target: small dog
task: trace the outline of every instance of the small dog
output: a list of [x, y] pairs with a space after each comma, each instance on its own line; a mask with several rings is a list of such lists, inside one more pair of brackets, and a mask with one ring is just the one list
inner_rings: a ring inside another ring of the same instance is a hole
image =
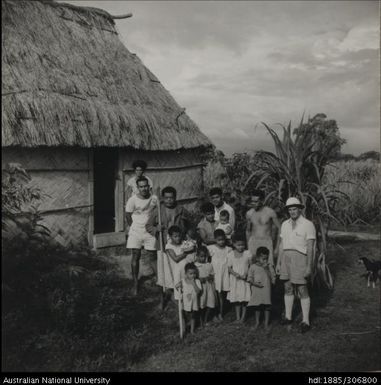
[[371, 287], [370, 286], [371, 281], [372, 283], [373, 288], [375, 288], [375, 285], [379, 276], [379, 272], [381, 269], [381, 261], [376, 261], [372, 260], [372, 261], [365, 257], [361, 257], [360, 259], [359, 257], [358, 263], [363, 264], [368, 272], [364, 275], [367, 276], [367, 287]]

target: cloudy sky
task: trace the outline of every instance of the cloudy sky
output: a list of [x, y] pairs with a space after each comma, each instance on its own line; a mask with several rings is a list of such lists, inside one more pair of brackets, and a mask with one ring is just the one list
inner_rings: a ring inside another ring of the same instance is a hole
[[304, 110], [308, 116], [323, 112], [330, 118], [337, 120], [342, 135], [347, 141], [343, 151], [357, 154], [370, 150], [380, 150], [379, 110], [379, 13], [377, 1], [168, 1], [69, 1], [75, 4], [102, 8], [113, 14], [133, 13], [133, 18], [116, 21], [120, 37], [130, 51], [137, 54], [199, 126], [225, 154], [256, 149], [272, 149], [271, 139], [260, 125], [261, 121], [271, 124], [293, 122], [298, 123]]

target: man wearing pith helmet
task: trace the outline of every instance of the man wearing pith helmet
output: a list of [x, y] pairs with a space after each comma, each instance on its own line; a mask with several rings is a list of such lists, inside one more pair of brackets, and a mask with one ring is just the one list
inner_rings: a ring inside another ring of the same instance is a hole
[[312, 263], [316, 237], [316, 231], [313, 223], [305, 218], [302, 214], [302, 210], [304, 207], [298, 199], [294, 197], [290, 197], [287, 201], [285, 206], [289, 214], [290, 218], [282, 223], [280, 235], [281, 241], [280, 243], [279, 254], [276, 270], [279, 275], [281, 280], [285, 280], [284, 286], [285, 290], [284, 298], [285, 308], [285, 318], [282, 323], [288, 325], [292, 323], [292, 311], [294, 300], [294, 290], [297, 291], [301, 304], [303, 320], [300, 326], [302, 334], [306, 332], [310, 329], [309, 315], [310, 307], [310, 299], [307, 286], [307, 280], [311, 275]]

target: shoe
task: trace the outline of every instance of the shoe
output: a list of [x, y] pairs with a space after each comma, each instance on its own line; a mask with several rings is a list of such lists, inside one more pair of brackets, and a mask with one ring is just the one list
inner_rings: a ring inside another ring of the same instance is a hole
[[285, 318], [281, 320], [280, 324], [283, 325], [290, 325], [292, 324], [292, 320], [290, 320], [286, 318]]
[[300, 330], [302, 334], [303, 332], [303, 334], [310, 330], [311, 329], [310, 325], [306, 324], [308, 323], [302, 322], [300, 325]]

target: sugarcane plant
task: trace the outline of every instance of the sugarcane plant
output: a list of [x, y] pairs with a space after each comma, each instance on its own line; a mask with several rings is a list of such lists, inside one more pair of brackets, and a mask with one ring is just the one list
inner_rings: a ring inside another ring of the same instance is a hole
[[310, 119], [305, 124], [302, 117], [299, 127], [293, 130], [291, 128], [291, 122], [286, 126], [280, 124], [283, 134], [283, 138], [272, 128], [265, 123], [262, 123], [270, 135], [275, 145], [275, 153], [264, 151], [258, 151], [255, 156], [255, 170], [249, 177], [243, 187], [244, 192], [249, 185], [261, 188], [266, 192], [265, 203], [274, 206], [282, 207], [289, 196], [298, 197], [305, 207], [305, 216], [314, 222], [317, 231], [317, 242], [313, 261], [312, 278], [312, 284], [320, 287], [333, 288], [333, 278], [326, 260], [327, 254], [328, 228], [331, 221], [340, 222], [336, 209], [338, 203], [347, 200], [347, 196], [337, 189], [337, 186], [324, 181], [325, 168], [330, 162], [332, 152], [337, 150], [341, 138], [337, 136], [326, 142], [322, 141], [316, 126], [318, 122], [316, 118]]

